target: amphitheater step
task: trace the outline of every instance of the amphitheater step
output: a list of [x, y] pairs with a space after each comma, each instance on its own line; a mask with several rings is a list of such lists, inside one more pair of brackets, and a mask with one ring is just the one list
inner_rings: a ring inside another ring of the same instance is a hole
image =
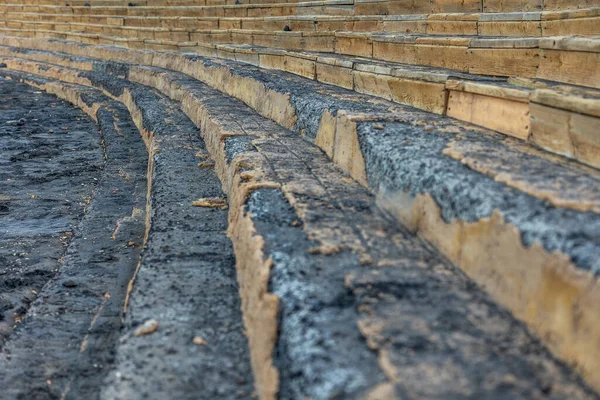
[[271, 31], [283, 31], [286, 25], [290, 31], [311, 32], [347, 31], [360, 32], [398, 32], [414, 34], [449, 35], [510, 36], [541, 36], [546, 37], [566, 35], [600, 35], [600, 8], [595, 7], [587, 9], [564, 11], [552, 11], [517, 13], [486, 13], [410, 15], [334, 16], [318, 15], [310, 16], [262, 17], [192, 17], [106, 16], [98, 15], [88, 16], [69, 14], [49, 14], [6, 12], [4, 26], [9, 28], [32, 29], [44, 29], [62, 31], [81, 31], [83, 26], [90, 32], [112, 34], [119, 34], [153, 39], [180, 40], [189, 40], [189, 34], [187, 38], [181, 39], [184, 32], [190, 33], [204, 29], [235, 29]]
[[[432, 67], [417, 68], [403, 64], [380, 62], [361, 58], [320, 53], [281, 51], [257, 47], [223, 45], [218, 48], [218, 57], [246, 62], [263, 67], [283, 70], [328, 83], [354, 90], [470, 122], [532, 143], [549, 151], [570, 157], [593, 166], [600, 166], [600, 162], [594, 142], [595, 131], [600, 115], [600, 91], [592, 89], [586, 89], [537, 80], [512, 78], [506, 79], [460, 73]], [[88, 70], [93, 68], [92, 60], [79, 59], [74, 63], [72, 58], [43, 51], [25, 51], [16, 48], [0, 47], [0, 56], [25, 57], [29, 59]]]
[[[58, 278], [56, 284], [45, 287], [39, 296], [44, 300], [34, 306], [7, 345], [0, 362], [6, 395], [28, 397], [38, 392], [63, 398], [160, 399], [175, 395], [179, 398], [248, 398], [253, 390], [246, 339], [243, 335], [232, 248], [224, 232], [227, 228], [227, 213], [223, 210], [194, 207], [192, 203], [199, 197], [223, 197], [219, 182], [211, 168], [198, 168], [198, 160], [206, 160], [207, 154], [197, 129], [173, 102], [156, 92], [142, 88], [130, 90], [132, 117], [140, 128], [141, 136], [129, 115], [129, 110], [119, 103], [108, 99], [96, 90], [3, 70], [2, 74], [69, 98], [96, 117], [103, 133], [108, 157], [106, 171], [114, 171], [116, 180], [102, 178], [69, 251], [71, 258], [81, 259], [75, 271], [67, 258], [59, 273], [76, 284], [65, 285], [65, 278]], [[123, 218], [116, 219], [111, 213], [122, 213], [115, 200], [129, 196], [119, 190], [119, 181], [132, 186], [136, 203]], [[153, 183], [149, 188], [134, 179], [135, 175], [145, 178], [148, 161], [142, 142], [143, 136], [152, 155], [148, 171]], [[118, 164], [119, 153], [137, 163], [137, 171]], [[125, 330], [119, 339], [122, 309], [126, 309]], [[131, 254], [129, 269], [124, 269], [123, 258], [118, 253]], [[139, 153], [133, 153], [135, 146], [121, 142], [137, 138]], [[83, 268], [88, 252], [93, 269]], [[147, 190], [151, 193], [148, 210], [149, 214], [145, 216]], [[39, 354], [39, 344], [48, 341], [45, 352]], [[95, 316], [84, 310], [94, 305]], [[203, 261], [199, 263], [194, 257], [202, 252]], [[63, 286], [76, 288], [66, 294]], [[149, 241], [144, 247], [144, 230]], [[211, 302], [202, 301], [204, 296], [210, 296]], [[36, 340], [35, 348], [26, 344]], [[47, 339], [38, 339], [46, 331]], [[112, 82], [113, 91], [120, 83]], [[143, 247], [142, 260], [137, 263]]]
[[[181, 104], [183, 110], [199, 127], [229, 200], [230, 233], [236, 254], [244, 311], [259, 392], [266, 399], [278, 392], [281, 398], [326, 398], [362, 395], [371, 398], [435, 397], [449, 394], [474, 398], [504, 396], [515, 398], [548, 397], [588, 398], [593, 395], [545, 352], [509, 314], [493, 305], [489, 298], [431, 248], [377, 210], [374, 195], [339, 171], [321, 150], [297, 135], [252, 112], [246, 105], [179, 73], [150, 68], [114, 66], [131, 79], [152, 84]], [[132, 112], [135, 87], [114, 83], [114, 76], [96, 72], [81, 72], [78, 77], [125, 101]], [[423, 369], [442, 379], [422, 381]], [[477, 353], [478, 363], [464, 362]], [[338, 352], [340, 345], [353, 351]]]
[[[129, 281], [136, 267], [143, 244], [145, 225], [146, 152], [142, 141], [125, 108], [113, 103], [112, 112], [104, 108], [97, 111], [98, 118], [109, 123], [100, 125], [106, 162], [100, 174], [91, 199], [81, 199], [87, 203], [85, 214], [79, 223], [62, 261], [55, 260], [55, 267], [48, 282], [39, 291], [23, 320], [9, 337], [0, 354], [0, 377], [4, 398], [65, 398], [71, 390], [78, 392], [78, 398], [87, 397], [98, 391], [111, 364], [121, 322], [120, 317]], [[87, 101], [96, 101], [96, 95], [89, 89], [79, 95]], [[61, 127], [57, 125], [55, 135], [61, 135]], [[39, 79], [32, 82], [36, 86], [43, 85]], [[67, 88], [61, 88], [62, 93], [73, 93]], [[2, 85], [12, 85], [3, 80]], [[94, 135], [95, 129], [87, 133]], [[84, 379], [86, 384], [78, 386]], [[7, 71], [1, 74], [11, 76]], [[17, 90], [24, 90], [21, 85]]]
[[[593, 380], [593, 374], [587, 372], [594, 364], [592, 341], [584, 337], [595, 324], [594, 291], [587, 291], [597, 268], [593, 254], [597, 253], [596, 233], [598, 172], [527, 147], [522, 144], [461, 123], [290, 75], [238, 63], [203, 59], [199, 57], [156, 53], [150, 61], [142, 60], [147, 53], [96, 47], [91, 50], [74, 44], [52, 42], [50, 47], [93, 56], [95, 50], [106, 59], [129, 59], [183, 71], [239, 98], [264, 115], [313, 140], [343, 169], [376, 192], [380, 203], [404, 223], [429, 240], [519, 317], [527, 321], [539, 335], [564, 338], [557, 341], [546, 339], [553, 351], [571, 361], [577, 360], [587, 378]], [[156, 87], [183, 104], [184, 109], [193, 119], [202, 112], [188, 108], [194, 92], [181, 85], [191, 78], [157, 70], [120, 64], [117, 69], [135, 81]], [[89, 85], [95, 85], [92, 72], [82, 72], [30, 62], [19, 62], [11, 65], [53, 77]], [[542, 305], [539, 296], [554, 296], [544, 291], [544, 286], [564, 294], [543, 313], [543, 320], [530, 319], [527, 309]], [[556, 307], [572, 309], [574, 303], [580, 311], [580, 330], [571, 326], [565, 331], [565, 322], [551, 319], [556, 315]], [[558, 287], [553, 274], [558, 273], [562, 282], [569, 282], [570, 297]], [[532, 275], [523, 275], [522, 264], [528, 264]], [[553, 256], [557, 251], [568, 255], [571, 259]], [[482, 265], [496, 274], [491, 276], [481, 269]], [[94, 69], [111, 68], [105, 64], [90, 67]], [[510, 277], [514, 274], [521, 277], [515, 281]], [[217, 163], [218, 171], [227, 170]]]
[[203, 52], [207, 48], [206, 43], [237, 43], [292, 50], [303, 50], [335, 53], [408, 64], [443, 68], [475, 74], [536, 78], [596, 88], [600, 88], [600, 40], [596, 37], [555, 37], [489, 38], [462, 36], [418, 35], [347, 32], [276, 32], [233, 30], [223, 30], [189, 33], [190, 41], [174, 41], [134, 38], [94, 33], [0, 28], [0, 33], [17, 36], [64, 39], [93, 44], [105, 44], [137, 49]]
[[[95, 123], [85, 118], [85, 114], [50, 96], [41, 96], [38, 90], [2, 80], [1, 87], [0, 109], [2, 113], [0, 140], [0, 217], [2, 221], [2, 229], [0, 233], [0, 252], [2, 280], [0, 298], [1, 309], [0, 320], [0, 348], [13, 331], [14, 326], [21, 321], [36, 295], [55, 273], [56, 263], [62, 256], [85, 210], [85, 203], [91, 196], [104, 164], [103, 155], [94, 135]], [[49, 109], [53, 115], [49, 121], [44, 117]], [[38, 166], [42, 160], [45, 164], [43, 169]]]
[[600, 6], [597, 0], [533, 0], [514, 2], [503, 2], [496, 0], [475, 1], [455, 0], [448, 1], [436, 0], [429, 2], [423, 2], [392, 0], [327, 0], [323, 1], [291, 2], [258, 2], [254, 4], [220, 4], [212, 5], [181, 3], [167, 1], [144, 3], [144, 1], [126, 2], [117, 2], [110, 6], [90, 5], [76, 5], [65, 2], [50, 4], [0, 3], [0, 11], [52, 13], [65, 13], [85, 15], [96, 14], [126, 16], [202, 16], [225, 17], [252, 17], [302, 15], [402, 15], [440, 13], [475, 13], [532, 12], [586, 8]]

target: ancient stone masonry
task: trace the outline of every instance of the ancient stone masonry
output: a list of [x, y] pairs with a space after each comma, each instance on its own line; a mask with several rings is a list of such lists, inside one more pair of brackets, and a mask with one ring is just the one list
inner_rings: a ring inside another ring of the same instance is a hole
[[303, 2], [266, 0], [18, 0], [0, 1], [0, 399], [449, 399], [596, 399], [600, 390], [600, 289], [596, 287], [600, 263], [600, 0], [455, 1], [333, 0]]

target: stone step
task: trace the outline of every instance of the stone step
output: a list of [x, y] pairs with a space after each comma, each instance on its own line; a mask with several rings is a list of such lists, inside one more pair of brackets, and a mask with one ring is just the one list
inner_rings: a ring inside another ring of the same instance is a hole
[[[320, 149], [298, 135], [298, 128], [286, 129], [257, 114], [246, 105], [184, 74], [157, 68], [106, 63], [90, 72], [39, 64], [38, 72], [97, 87], [121, 99], [119, 86], [97, 77], [102, 68], [135, 82], [153, 86], [181, 104], [182, 109], [199, 127], [229, 200], [229, 232], [236, 254], [246, 327], [249, 339], [260, 398], [308, 398], [357, 397], [374, 399], [457, 397], [488, 398], [497, 396], [515, 398], [594, 398], [595, 394], [582, 387], [561, 364], [557, 364], [535, 340], [505, 312], [493, 305], [487, 296], [434, 251], [379, 210], [372, 193], [340, 172]], [[391, 124], [397, 135], [404, 130], [415, 141], [421, 129], [428, 138], [438, 134], [443, 141], [457, 134], [444, 135], [440, 129], [452, 127], [441, 122], [434, 130], [408, 121], [427, 114], [399, 108], [392, 111], [404, 111], [406, 122], [374, 121], [387, 126], [373, 128], [385, 135], [375, 138], [382, 145], [390, 145], [379, 140], [391, 133]], [[318, 95], [313, 102], [322, 107], [327, 96], [337, 93], [343, 109], [350, 94], [341, 90]], [[372, 102], [365, 111], [374, 116], [385, 102]], [[476, 173], [448, 157], [462, 175]], [[294, 83], [302, 78], [281, 79], [299, 90]], [[476, 136], [482, 145], [494, 137], [482, 138], [480, 131]], [[208, 68], [216, 62], [206, 60]], [[197, 56], [194, 63], [204, 63]]]
[[[343, 170], [374, 192], [380, 205], [404, 224], [430, 242], [538, 334], [556, 354], [578, 367], [592, 385], [598, 385], [593, 372], [599, 350], [595, 345], [597, 322], [595, 276], [599, 268], [596, 257], [600, 243], [598, 205], [599, 172], [531, 148], [522, 143], [467, 124], [281, 72], [266, 70], [240, 63], [171, 53], [145, 52], [98, 46], [91, 47], [67, 42], [29, 41], [27, 46], [105, 60], [166, 68], [184, 73], [244, 102], [256, 111], [314, 142]], [[164, 74], [156, 74], [144, 67], [129, 66], [129, 80], [156, 87], [171, 96], [183, 96], [184, 90]], [[37, 73], [76, 80], [81, 84], [92, 84], [85, 72], [77, 73], [62, 67], [36, 67], [34, 62], [22, 61], [13, 65], [32, 66]]]
[[487, 14], [483, 13], [467, 14], [433, 14], [394, 16], [308, 16], [229, 18], [221, 17], [137, 17], [87, 16], [67, 14], [6, 13], [2, 26], [23, 29], [44, 29], [66, 31], [77, 31], [86, 30], [92, 32], [130, 36], [151, 39], [182, 40], [190, 40], [190, 36], [180, 39], [186, 33], [204, 29], [213, 30], [241, 29], [255, 31], [284, 31], [286, 25], [290, 31], [312, 32], [348, 31], [359, 32], [399, 32], [415, 34], [492, 36], [509, 37], [535, 36], [544, 37], [566, 35], [580, 35], [591, 36], [600, 34], [600, 8], [591, 8], [582, 10]]
[[[299, 0], [137, 0], [133, 1], [117, 0], [72, 0], [68, 1], [62, 0], [22, 0], [17, 4], [24, 5], [45, 5], [64, 6], [66, 2], [71, 6], [122, 6], [120, 7], [128, 6], [132, 7], [137, 6], [218, 6], [229, 5], [252, 4], [294, 3], [302, 2]], [[13, 0], [0, 0], [0, 4], [15, 4]]]
[[480, 13], [533, 12], [559, 10], [568, 10], [600, 6], [600, 0], [529, 0], [525, 1], [475, 0], [433, 0], [426, 2], [399, 0], [326, 0], [324, 1], [262, 3], [252, 4], [228, 4], [210, 5], [209, 3], [196, 5], [164, 3], [160, 5], [142, 5], [128, 6], [137, 2], [124, 2], [114, 6], [96, 6], [93, 2], [75, 6], [67, 2], [51, 5], [17, 3], [0, 3], [0, 12], [31, 12], [57, 14], [132, 16], [190, 16], [223, 17], [260, 17], [294, 15], [396, 15], [442, 13]]
[[595, 88], [600, 88], [600, 37], [580, 37], [564, 36], [544, 38], [488, 38], [464, 36], [448, 36], [344, 32], [273, 32], [238, 30], [197, 31], [190, 33], [190, 41], [176, 41], [133, 38], [95, 33], [65, 32], [39, 29], [35, 30], [0, 28], [0, 33], [7, 35], [74, 40], [91, 44], [107, 44], [136, 49], [163, 50], [178, 50], [188, 52], [202, 52], [207, 43], [223, 43], [246, 44], [291, 50], [303, 50], [351, 55], [401, 63], [444, 68], [475, 74], [543, 79]]
[[[157, 91], [103, 74], [95, 74], [95, 80], [104, 82], [127, 107], [89, 88], [47, 80], [3, 70], [0, 73], [62, 96], [85, 108], [99, 122], [110, 150], [117, 145], [131, 157], [133, 149], [110, 135], [135, 135], [143, 152], [134, 156], [143, 177], [147, 172], [152, 181], [147, 187], [136, 182], [131, 170], [109, 157], [107, 169], [132, 186], [140, 203], [122, 219], [101, 225], [111, 214], [102, 214], [101, 221], [88, 222], [98, 211], [122, 213], [113, 203], [118, 186], [114, 180], [103, 179], [90, 204], [82, 230], [74, 240], [94, 240], [94, 249], [101, 248], [112, 263], [119, 262], [117, 270], [112, 264], [96, 266], [97, 276], [92, 277], [85, 267], [72, 272], [68, 260], [60, 272], [77, 280], [79, 289], [72, 290], [71, 297], [57, 299], [63, 307], [69, 307], [69, 300], [85, 308], [85, 302], [97, 301], [97, 316], [91, 314], [80, 330], [77, 318], [65, 316], [58, 324], [54, 315], [45, 315], [51, 301], [46, 300], [22, 326], [17, 337], [9, 343], [10, 357], [0, 359], [0, 374], [4, 379], [3, 390], [16, 398], [30, 396], [33, 385], [63, 398], [162, 399], [174, 396], [183, 399], [250, 398], [253, 389], [247, 344], [242, 323], [233, 249], [225, 234], [227, 227], [227, 212], [221, 209], [196, 207], [192, 203], [200, 198], [225, 198], [213, 169], [197, 165], [210, 159], [198, 130], [174, 102]], [[39, 348], [27, 346], [27, 341], [40, 334], [39, 323], [44, 324], [53, 341], [52, 351], [46, 351], [42, 360], [37, 355]], [[89, 252], [96, 259], [101, 257], [80, 243], [77, 254], [83, 264]], [[125, 256], [112, 256], [120, 253], [132, 253], [129, 274], [124, 268]], [[107, 284], [116, 274], [120, 279], [119, 292]], [[152, 321], [158, 325], [141, 334], [140, 327]], [[124, 330], [120, 333], [122, 309], [125, 309]], [[108, 377], [106, 381], [96, 378], [90, 371]], [[144, 149], [142, 137], [151, 154], [149, 161]], [[142, 227], [132, 236], [132, 227]], [[109, 357], [100, 358], [103, 352], [109, 352]]]
[[102, 15], [125, 16], [174, 16], [241, 17], [324, 14], [329, 15], [354, 15], [353, 0], [327, 0], [310, 2], [294, 3], [250, 4], [215, 6], [137, 6], [133, 7], [123, 6], [104, 7], [68, 6], [4, 4], [0, 6], [0, 12], [31, 12], [57, 14], [56, 13], [80, 15], [93, 15], [98, 14]]
[[[418, 69], [407, 65], [380, 62], [356, 57], [338, 56], [321, 53], [278, 51], [271, 49], [221, 45], [215, 54], [222, 58], [245, 62], [265, 68], [282, 70], [327, 83], [372, 95], [476, 124], [531, 143], [548, 151], [565, 156], [596, 167], [600, 167], [595, 131], [600, 122], [600, 91], [538, 80], [522, 79], [505, 79], [458, 73], [443, 69], [427, 67]], [[82, 69], [92, 69], [92, 63], [84, 59], [74, 59], [44, 51], [24, 51], [18, 48], [0, 47], [0, 56], [17, 57]]]
[[[103, 143], [102, 152], [106, 160], [92, 195], [79, 201], [87, 202], [85, 213], [75, 232], [62, 262], [56, 260], [54, 276], [40, 291], [21, 323], [5, 344], [0, 355], [0, 381], [2, 385], [2, 396], [8, 399], [39, 397], [48, 398], [89, 398], [99, 391], [108, 370], [112, 367], [128, 285], [138, 263], [143, 244], [146, 225], [146, 178], [147, 156], [143, 142], [125, 107], [116, 102], [104, 102], [105, 96], [98, 97], [98, 91], [90, 89], [79, 91], [72, 86], [45, 82], [37, 78], [30, 83], [77, 105], [97, 122], [102, 136], [92, 130], [88, 132]], [[55, 135], [68, 133], [57, 126]], [[14, 77], [3, 68], [2, 76]]]

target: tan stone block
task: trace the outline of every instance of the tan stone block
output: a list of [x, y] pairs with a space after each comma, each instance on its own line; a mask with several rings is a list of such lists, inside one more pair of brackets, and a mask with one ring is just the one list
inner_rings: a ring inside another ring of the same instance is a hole
[[479, 34], [489, 36], [541, 36], [541, 25], [540, 21], [484, 21], [486, 22], [479, 21]]
[[388, 75], [383, 75], [360, 71], [353, 71], [354, 81], [354, 90], [358, 92], [372, 95], [383, 98], [391, 101], [393, 97], [389, 81], [393, 78]]
[[545, 36], [580, 35], [590, 36], [595, 35], [600, 35], [600, 17], [593, 17], [591, 18], [584, 18], [570, 19], [546, 21], [541, 22], [542, 35]]
[[364, 158], [361, 151], [356, 130], [356, 123], [354, 119], [338, 111], [336, 127], [333, 157], [334, 162], [345, 172], [347, 173], [360, 183], [366, 186], [367, 184]]
[[481, 0], [431, 0], [432, 13], [463, 13], [478, 12], [482, 12], [481, 5], [482, 4]]
[[535, 77], [540, 61], [540, 50], [536, 48], [524, 49], [504, 49], [500, 48], [492, 49], [469, 49], [470, 68], [468, 69], [469, 73], [505, 76]]
[[373, 58], [410, 64], [416, 64], [417, 60], [417, 56], [415, 51], [415, 47], [413, 43], [398, 43], [383, 41], [373, 41]]
[[243, 8], [228, 8], [224, 7], [222, 8], [215, 8], [213, 12], [209, 12], [205, 13], [205, 16], [232, 17], [247, 17], [256, 16], [250, 14], [251, 9]]
[[380, 20], [357, 20], [352, 22], [351, 31], [363, 32], [382, 31], [383, 29], [383, 22]]
[[109, 18], [111, 17], [107, 18], [106, 19], [106, 23], [112, 25], [118, 25], [122, 26], [125, 25], [125, 19], [123, 18], [117, 17]]
[[236, 52], [235, 55], [235, 60], [241, 62], [243, 62], [257, 66], [259, 65], [259, 55], [255, 53], [244, 53]]
[[305, 48], [305, 42], [304, 38], [300, 35], [273, 35], [268, 37], [271, 41], [268, 47], [272, 47], [293, 50], [301, 50]]
[[350, 16], [354, 15], [354, 6], [350, 5], [335, 5], [333, 6], [327, 6], [323, 7], [323, 15], [340, 16], [344, 15], [346, 16]]
[[483, 0], [483, 12], [488, 13], [517, 12], [541, 11], [545, 0]]
[[331, 84], [349, 89], [353, 89], [353, 74], [352, 69], [339, 66], [332, 65], [316, 62], [316, 79], [321, 82]]
[[431, 2], [428, 0], [390, 0], [388, 7], [388, 15], [394, 15], [417, 14], [428, 14], [432, 12]]
[[532, 124], [531, 141], [537, 145], [549, 151], [566, 156], [595, 167], [600, 167], [600, 135], [598, 131], [600, 124], [600, 118], [580, 114], [535, 103], [531, 103]]
[[289, 72], [311, 79], [315, 79], [316, 73], [315, 61], [291, 56], [284, 56], [284, 67], [285, 71]]
[[241, 19], [231, 18], [220, 18], [218, 24], [218, 28], [221, 29], [240, 29], [242, 28]]
[[535, 76], [538, 78], [552, 80], [596, 88], [600, 88], [600, 53], [577, 51], [566, 51], [560, 50], [542, 49], [539, 68]]
[[354, 9], [355, 9], [355, 15], [388, 15], [389, 11], [388, 7], [389, 3], [388, 1], [356, 1]]
[[438, 45], [422, 45], [418, 44], [414, 46], [414, 50], [417, 64], [452, 69], [462, 71], [468, 71], [469, 63], [467, 55], [467, 48], [462, 46]]
[[330, 159], [332, 159], [334, 154], [335, 141], [336, 123], [336, 119], [330, 114], [328, 110], [325, 110], [322, 115], [317, 134], [315, 141], [315, 144], [325, 152]]
[[280, 55], [260, 54], [259, 61], [261, 67], [266, 68], [280, 70], [284, 70], [284, 56]]
[[288, 20], [281, 20], [277, 21], [277, 25], [272, 29], [282, 31], [285, 25], [288, 25], [292, 31], [315, 31], [317, 25], [313, 19], [308, 20], [304, 19], [300, 20], [294, 19]]
[[477, 21], [456, 21], [428, 20], [426, 27], [428, 34], [440, 34], [463, 35], [477, 35]]
[[420, 109], [439, 114], [445, 113], [447, 92], [442, 83], [438, 83], [392, 77], [389, 81], [393, 102], [410, 105]]
[[318, 31], [330, 31], [347, 30], [351, 30], [351, 26], [348, 26], [347, 22], [343, 20], [317, 20], [316, 29]]
[[495, 97], [487, 96], [473, 93], [451, 90], [448, 98], [447, 115], [454, 118], [465, 121], [509, 135], [526, 141], [529, 135], [530, 127], [529, 107], [528, 103]]
[[301, 48], [302, 49], [310, 51], [327, 52], [335, 52], [335, 39], [334, 35], [327, 34], [323, 35], [308, 34], [304, 34], [303, 37]]
[[582, 8], [597, 7], [599, 3], [595, 0], [544, 0], [544, 10], [569, 10]]
[[394, 32], [417, 33], [426, 33], [427, 29], [427, 22], [424, 18], [419, 20], [385, 20], [383, 23], [383, 31], [388, 32]]
[[373, 57], [373, 44], [369, 38], [365, 36], [363, 37], [350, 37], [336, 36], [336, 47], [335, 52], [339, 54], [343, 54], [367, 57]]

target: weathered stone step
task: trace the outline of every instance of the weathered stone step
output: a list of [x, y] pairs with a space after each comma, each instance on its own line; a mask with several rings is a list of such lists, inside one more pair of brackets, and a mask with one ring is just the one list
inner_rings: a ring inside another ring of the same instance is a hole
[[545, 79], [559, 82], [600, 88], [600, 39], [596, 37], [509, 38], [488, 38], [461, 36], [410, 35], [370, 33], [334, 32], [274, 32], [234, 30], [189, 33], [193, 42], [182, 42], [133, 38], [93, 33], [67, 32], [0, 28], [0, 33], [6, 35], [73, 40], [91, 44], [107, 44], [136, 49], [167, 50], [178, 50], [188, 52], [199, 52], [206, 47], [205, 43], [226, 43], [249, 44], [273, 48], [327, 52], [371, 58], [414, 65], [430, 66], [477, 74]]
[[[227, 207], [201, 207], [193, 205], [201, 198], [227, 203], [200, 132], [175, 103], [157, 91], [97, 72], [93, 78], [97, 86], [124, 102], [151, 149], [152, 187], [150, 192], [151, 224], [139, 269], [130, 296], [125, 327], [118, 350], [115, 367], [102, 391], [102, 399], [232, 399], [251, 398], [253, 383], [247, 339], [244, 334], [233, 250], [227, 235]], [[138, 327], [150, 320], [158, 321], [158, 329], [153, 334], [135, 337]]]
[[100, 6], [93, 3], [73, 3], [62, 2], [49, 5], [37, 3], [0, 3], [0, 11], [7, 10], [50, 13], [56, 12], [80, 14], [141, 15], [154, 15], [158, 16], [175, 15], [185, 16], [184, 8], [190, 9], [190, 15], [201, 16], [239, 17], [297, 15], [396, 15], [442, 13], [469, 13], [528, 12], [577, 9], [600, 6], [600, 0], [529, 0], [525, 1], [475, 0], [434, 0], [425, 2], [394, 0], [333, 0], [300, 2], [288, 1], [252, 1], [250, 5], [232, 0], [223, 1], [217, 0], [201, 0], [197, 3], [193, 2], [154, 1], [148, 2], [142, 0], [133, 2], [116, 2], [106, 6]]
[[327, 0], [297, 3], [251, 4], [216, 6], [140, 6], [130, 7], [126, 6], [102, 7], [91, 7], [83, 6], [73, 7], [69, 6], [5, 4], [0, 4], [0, 11], [49, 13], [53, 14], [60, 13], [69, 13], [79, 15], [92, 15], [96, 14], [120, 16], [130, 15], [145, 16], [220, 16], [243, 17], [289, 15], [313, 15], [317, 14], [340, 15], [353, 15], [353, 0]]
[[[137, 265], [143, 244], [145, 228], [145, 205], [147, 156], [144, 145], [125, 107], [116, 102], [111, 102], [92, 89], [78, 90], [71, 85], [48, 83], [42, 79], [32, 78], [29, 83], [76, 104], [97, 121], [101, 129], [106, 164], [99, 177], [93, 194], [86, 207], [86, 212], [76, 231], [56, 275], [42, 289], [21, 323], [0, 354], [0, 378], [3, 398], [93, 398], [102, 387], [104, 378], [113, 363], [127, 287]], [[0, 74], [17, 79], [12, 73], [2, 69]], [[56, 134], [60, 134], [60, 127], [56, 127]]]
[[[240, 61], [267, 68], [287, 71], [312, 79], [372, 95], [476, 124], [529, 142], [554, 153], [566, 156], [596, 167], [600, 167], [600, 158], [595, 142], [596, 128], [600, 123], [600, 91], [534, 80], [512, 79], [508, 82], [504, 79], [458, 73], [449, 70], [427, 67], [417, 69], [413, 66], [394, 63], [379, 62], [363, 58], [321, 53], [283, 51], [274, 49], [236, 45], [220, 45], [216, 49], [218, 57]], [[72, 58], [43, 51], [27, 51], [16, 48], [0, 47], [0, 56], [20, 57], [80, 69], [90, 70], [94, 67], [91, 60]]]
[[[113, 72], [128, 75], [131, 80], [153, 85], [181, 103], [184, 110], [200, 128], [229, 199], [230, 231], [236, 253], [246, 322], [260, 397], [273, 398], [278, 391], [281, 398], [330, 398], [334, 396], [376, 398], [456, 396], [480, 398], [508, 395], [512, 398], [595, 398], [594, 394], [581, 387], [506, 313], [496, 308], [486, 296], [431, 249], [379, 211], [370, 192], [341, 173], [317, 147], [250, 110], [247, 106], [185, 75], [152, 68], [115, 66]], [[73, 78], [112, 92], [114, 84], [95, 78], [96, 72], [70, 72]], [[423, 368], [446, 379], [423, 380]], [[465, 361], [476, 351], [478, 362]], [[340, 346], [351, 351], [338, 352]]]
[[[286, 25], [291, 31], [314, 31], [318, 32], [339, 31], [368, 32], [400, 32], [416, 34], [453, 35], [510, 36], [521, 36], [600, 35], [600, 7], [579, 10], [514, 13], [423, 14], [416, 15], [331, 16], [326, 15], [308, 16], [264, 17], [153, 17], [96, 15], [90, 16], [67, 14], [49, 14], [10, 12], [5, 13], [4, 26], [11, 28], [31, 29], [76, 30], [80, 24], [108, 25], [122, 27], [122, 32], [137, 32], [138, 36], [145, 38], [175, 40], [175, 36], [166, 36], [168, 31], [175, 35], [179, 32], [191, 32], [201, 29], [235, 29], [277, 31], [283, 31]], [[105, 27], [105, 33], [110, 34], [109, 28]], [[158, 30], [141, 28], [163, 28]]]
[[[426, 238], [513, 311], [517, 317], [527, 322], [561, 357], [577, 363], [590, 382], [596, 384], [593, 372], [597, 320], [595, 279], [598, 247], [598, 172], [523, 146], [520, 142], [512, 141], [462, 123], [291, 75], [224, 60], [206, 59], [197, 56], [133, 51], [115, 48], [89, 47], [72, 43], [38, 41], [45, 48], [109, 60], [164, 67], [183, 72], [243, 101], [263, 115], [314, 141], [343, 169], [376, 193], [381, 204], [412, 229]], [[129, 78], [180, 95], [185, 94], [163, 74], [155, 74], [142, 67], [129, 67]], [[38, 68], [40, 74], [55, 74], [63, 79], [78, 79], [82, 83], [90, 82], [85, 73], [77, 73], [61, 68]], [[564, 311], [578, 309], [577, 326], [571, 324], [576, 320]]]
[[[150, 6], [219, 6], [228, 5], [251, 4], [293, 3], [302, 2], [299, 0], [137, 0], [133, 1], [117, 0], [92, 0], [91, 2], [86, 0], [71, 0], [67, 3], [71, 6], [86, 6], [86, 4], [90, 6]], [[22, 5], [47, 5], [64, 6], [66, 2], [63, 0], [22, 0], [17, 4]], [[15, 4], [13, 0], [0, 0], [0, 4]]]
[[[133, 281], [126, 287], [138, 261], [137, 256], [122, 287], [121, 302], [125, 298], [125, 328], [115, 355], [120, 318], [115, 314], [111, 335], [100, 335], [85, 337], [81, 349], [99, 350], [92, 345], [102, 345], [108, 348], [111, 362], [99, 366], [103, 377], [111, 370], [107, 383], [91, 381], [71, 368], [66, 375], [67, 385], [59, 380], [55, 383], [65, 398], [81, 398], [86, 392], [86, 397], [113, 399], [162, 399], [173, 396], [184, 399], [249, 398], [253, 389], [246, 340], [243, 330], [235, 273], [233, 249], [225, 234], [227, 227], [227, 212], [221, 209], [196, 207], [192, 204], [200, 198], [224, 198], [219, 181], [209, 163], [207, 168], [198, 166], [209, 158], [198, 130], [173, 102], [153, 90], [95, 73], [96, 82], [104, 81], [112, 96], [120, 98], [127, 106], [151, 153], [148, 173], [152, 178], [147, 219], [146, 244]], [[62, 86], [72, 91], [70, 97], [88, 96], [89, 89], [20, 75], [27, 82], [42, 88], [52, 88], [61, 94]], [[101, 109], [106, 102], [113, 108], [124, 109], [121, 105], [116, 106], [99, 95], [84, 99], [87, 109]], [[158, 330], [138, 336], [140, 326], [156, 320]], [[129, 232], [127, 218], [117, 223], [116, 236]], [[135, 218], [144, 225], [143, 203]], [[128, 242], [129, 247], [142, 248], [143, 230], [138, 243]], [[27, 396], [29, 387], [25, 385], [17, 391]], [[118, 115], [120, 122], [129, 120], [127, 109], [126, 116]], [[142, 165], [145, 173], [146, 157], [138, 157]], [[111, 309], [120, 313], [123, 307], [121, 303]], [[30, 354], [30, 363], [39, 363], [39, 359]], [[145, 204], [146, 188], [139, 191]], [[39, 383], [46, 386], [47, 373]], [[51, 352], [49, 357], [62, 358]], [[112, 117], [105, 122], [114, 124]]]
[[86, 201], [90, 199], [104, 165], [104, 155], [96, 124], [82, 112], [69, 104], [50, 95], [44, 95], [36, 89], [1, 78], [0, 90], [0, 227], [0, 349], [19, 324], [43, 287], [55, 276], [63, 257], [85, 211]]

